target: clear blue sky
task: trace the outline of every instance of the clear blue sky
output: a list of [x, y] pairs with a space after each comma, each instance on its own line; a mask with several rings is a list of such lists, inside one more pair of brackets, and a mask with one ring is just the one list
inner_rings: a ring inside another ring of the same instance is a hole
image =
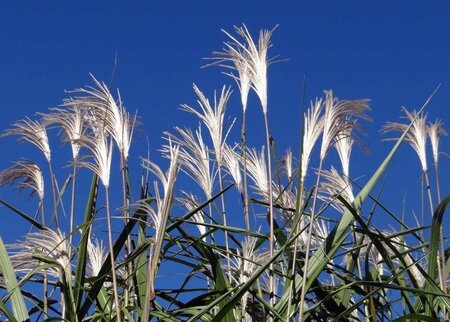
[[[442, 118], [446, 127], [450, 131], [450, 1], [379, 1], [371, 3], [360, 1], [265, 1], [25, 1], [1, 1], [0, 8], [0, 100], [2, 113], [0, 129], [6, 129], [15, 121], [59, 104], [66, 95], [63, 91], [90, 84], [89, 72], [106, 82], [110, 82], [116, 54], [118, 62], [112, 87], [119, 87], [126, 105], [131, 112], [138, 109], [144, 127], [132, 150], [135, 156], [146, 155], [145, 135], [149, 137], [151, 153], [155, 155], [162, 142], [161, 133], [177, 125], [196, 127], [194, 118], [178, 110], [180, 103], [196, 104], [192, 86], [194, 82], [210, 96], [213, 90], [233, 82], [220, 73], [218, 68], [199, 69], [204, 63], [201, 57], [209, 57], [212, 51], [221, 49], [225, 37], [220, 28], [232, 30], [233, 26], [245, 23], [254, 34], [260, 29], [279, 25], [273, 37], [273, 47], [269, 53], [290, 60], [271, 66], [269, 73], [269, 115], [271, 119], [271, 132], [281, 153], [288, 145], [298, 152], [301, 86], [304, 75], [306, 79], [306, 97], [308, 101], [332, 88], [339, 98], [370, 98], [374, 123], [365, 126], [370, 137], [364, 139], [373, 153], [367, 157], [356, 151], [350, 172], [355, 176], [370, 175], [388, 152], [391, 143], [382, 143], [378, 130], [387, 120], [399, 120], [402, 107], [419, 108], [438, 84], [443, 85], [428, 107], [429, 119]], [[417, 202], [420, 173], [419, 160], [409, 147], [404, 147], [390, 168], [389, 187], [383, 200], [399, 212], [403, 196]], [[14, 139], [3, 139], [0, 143], [1, 154], [0, 167], [4, 168], [19, 157], [38, 158], [31, 147], [16, 144]], [[0, 207], [0, 233], [8, 240], [19, 238], [9, 228], [23, 225], [21, 221]], [[442, 158], [442, 194], [450, 193], [449, 159]], [[259, 131], [262, 118], [256, 99], [252, 98], [249, 108], [255, 129]], [[228, 108], [230, 117], [241, 115], [237, 90]], [[26, 194], [14, 198], [8, 188], [0, 188], [0, 197], [18, 202], [26, 201]], [[259, 133], [249, 134], [250, 144], [260, 144]], [[444, 138], [440, 149], [450, 153], [449, 138]], [[58, 158], [61, 166], [69, 156], [68, 150], [58, 150], [66, 154]], [[53, 139], [53, 150], [57, 152], [60, 143]]]

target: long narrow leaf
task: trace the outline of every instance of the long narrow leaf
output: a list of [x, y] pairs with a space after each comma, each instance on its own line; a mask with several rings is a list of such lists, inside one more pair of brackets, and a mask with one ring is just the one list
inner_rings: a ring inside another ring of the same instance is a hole
[[[432, 226], [430, 236], [429, 248], [430, 250], [428, 258], [428, 274], [430, 277], [430, 279], [426, 281], [426, 290], [430, 291], [436, 286], [435, 281], [438, 269], [439, 269], [438, 256], [439, 239], [440, 235], [440, 229], [445, 211], [447, 206], [450, 201], [450, 194], [441, 202], [435, 211], [433, 215], [432, 222]], [[428, 316], [431, 314], [433, 305], [435, 298], [432, 294], [427, 295], [428, 304], [425, 308], [425, 312]]]
[[2, 238], [0, 236], [0, 268], [4, 278], [4, 282], [7, 290], [11, 295], [10, 298], [13, 311], [15, 318], [19, 321], [25, 321], [29, 319], [28, 311], [25, 305], [24, 299], [19, 288], [14, 270], [9, 258], [7, 251], [3, 242]]
[[17, 321], [13, 314], [7, 307], [3, 301], [0, 301], [0, 312], [1, 312], [6, 315], [6, 316], [9, 320], [9, 321], [13, 322], [17, 322]]
[[0, 199], [0, 203], [2, 204], [29, 222], [34, 226], [40, 230], [47, 228], [20, 210], [11, 205], [7, 202], [3, 200]]
[[83, 224], [85, 225], [85, 229], [83, 231], [82, 237], [78, 247], [77, 266], [75, 276], [75, 282], [74, 289], [75, 299], [77, 310], [79, 310], [81, 303], [83, 291], [85, 275], [87, 256], [87, 248], [91, 226], [91, 223], [94, 215], [98, 189], [98, 180], [97, 175], [94, 174], [92, 179], [90, 191], [88, 199], [86, 203], [85, 213], [84, 218]]

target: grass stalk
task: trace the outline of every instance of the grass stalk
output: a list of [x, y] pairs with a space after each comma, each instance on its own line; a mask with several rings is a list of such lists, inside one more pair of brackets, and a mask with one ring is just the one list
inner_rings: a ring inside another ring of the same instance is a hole
[[53, 218], [55, 221], [56, 227], [58, 228], [60, 227], [59, 222], [57, 211], [57, 207], [56, 188], [56, 178], [54, 175], [54, 173], [51, 161], [48, 161], [49, 169], [51, 180], [52, 197], [53, 201], [53, 207], [52, 214]]
[[[302, 166], [300, 165], [298, 169], [298, 192], [296, 198], [296, 210], [294, 214], [294, 235], [298, 235], [298, 233], [301, 217], [303, 215], [304, 205], [303, 200], [304, 186], [304, 182], [305, 174], [302, 173]], [[292, 265], [291, 269], [292, 273], [291, 281], [289, 284], [289, 297], [293, 299], [293, 291], [295, 287], [296, 268], [298, 243], [297, 240], [294, 244], [293, 256], [292, 261]], [[302, 123], [303, 125], [301, 128], [301, 133], [299, 142], [300, 152], [299, 156], [299, 160], [302, 160], [302, 156], [304, 152], [303, 140], [305, 135], [304, 118], [301, 118], [300, 126]], [[306, 80], [304, 75], [302, 83], [302, 91], [301, 106], [303, 112], [305, 108]], [[291, 312], [292, 301], [289, 301], [286, 316], [289, 321]]]
[[[46, 271], [44, 269], [43, 278], [43, 312], [46, 317], [48, 314], [48, 276]], [[42, 226], [46, 227], [45, 226], [45, 215], [44, 204], [44, 200], [41, 199], [40, 202], [41, 216], [41, 220]]]
[[[302, 203], [302, 197], [304, 189], [304, 185], [303, 181], [300, 181], [299, 186], [299, 190], [297, 198], [296, 211], [294, 217], [294, 231], [292, 235], [299, 236], [300, 223], [302, 219], [301, 216], [303, 216], [303, 209], [304, 205]], [[298, 239], [294, 244], [292, 263], [291, 272], [292, 270], [292, 275], [291, 280], [289, 284], [289, 290], [288, 290], [290, 298], [294, 298], [293, 289], [294, 291], [295, 283], [296, 269], [298, 246]], [[286, 315], [287, 319], [290, 319], [292, 302], [293, 301], [289, 301]]]
[[[270, 228], [269, 238], [270, 248], [269, 246], [270, 257], [272, 258], [274, 254], [275, 243], [274, 232], [273, 204], [273, 193], [272, 180], [271, 141], [269, 130], [267, 111], [264, 115], [265, 132], [266, 136], [267, 152], [267, 158], [268, 162], [267, 166], [268, 176], [268, 184], [269, 192], [268, 190], [269, 212], [269, 230]], [[275, 293], [274, 267], [272, 262], [269, 267], [269, 271], [270, 276], [269, 281], [269, 303], [272, 307], [274, 305]]]
[[306, 288], [307, 276], [310, 254], [310, 249], [313, 229], [314, 227], [314, 221], [316, 205], [318, 197], [318, 193], [323, 162], [323, 159], [320, 159], [316, 182], [313, 199], [312, 209], [310, 215], [310, 220], [308, 226], [306, 250], [305, 251], [305, 259], [303, 267], [302, 285], [301, 289], [299, 309], [299, 321], [302, 321], [303, 316], [306, 293]]
[[[76, 179], [77, 169], [77, 161], [75, 158], [73, 166], [72, 178], [71, 197], [70, 221], [69, 224], [69, 245], [72, 245], [73, 227], [74, 222], [75, 202]], [[69, 253], [69, 258], [71, 258], [73, 254]], [[70, 250], [71, 252], [71, 248], [69, 248]]]
[[[128, 224], [129, 220], [129, 192], [127, 183], [128, 171], [128, 166], [127, 161], [122, 150], [121, 155], [121, 166], [122, 184], [123, 202], [123, 206], [124, 228]], [[127, 282], [125, 283], [124, 292], [124, 302], [128, 304], [132, 305], [132, 299], [129, 295], [130, 289]], [[131, 236], [128, 234], [125, 246], [125, 257], [128, 257], [132, 250]], [[126, 281], [129, 281], [132, 275], [133, 267], [131, 260], [127, 266], [126, 273], [127, 271]]]
[[[228, 231], [224, 229], [224, 236], [225, 246], [226, 252], [227, 266], [229, 280], [230, 284], [232, 279], [231, 274], [231, 268], [230, 251], [229, 246]], [[225, 202], [224, 194], [221, 194], [220, 198], [221, 200], [222, 221], [224, 226], [228, 226], [227, 221]], [[221, 165], [218, 161], [218, 169], [219, 183], [220, 191], [223, 191], [223, 181], [221, 167]]]
[[114, 304], [116, 312], [116, 321], [120, 322], [121, 320], [118, 292], [116, 273], [115, 261], [112, 233], [112, 228], [110, 211], [109, 194], [109, 190], [108, 186], [104, 186], [105, 188], [106, 209], [107, 217], [108, 239], [110, 255], [111, 265], [111, 269], [113, 289], [113, 294]]
[[247, 168], [247, 155], [246, 132], [246, 112], [247, 111], [243, 110], [242, 119], [241, 141], [241, 145], [242, 157], [241, 163], [243, 166], [243, 198], [242, 196], [243, 204], [244, 214], [246, 229], [250, 231], [250, 220], [249, 216], [248, 197], [248, 191]]
[[441, 198], [440, 183], [439, 170], [438, 163], [436, 162], [434, 163], [435, 171], [436, 188], [438, 204], [442, 203], [441, 202]]
[[426, 172], [424, 172], [425, 181], [427, 193], [429, 206], [430, 208], [430, 215], [433, 216], [434, 210], [433, 203], [432, 199], [431, 190], [428, 173]]

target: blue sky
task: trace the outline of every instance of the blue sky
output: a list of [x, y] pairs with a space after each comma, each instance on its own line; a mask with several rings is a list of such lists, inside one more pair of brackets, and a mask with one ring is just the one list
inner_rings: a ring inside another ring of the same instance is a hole
[[[276, 4], [272, 1], [94, 1], [49, 1], [43, 2], [12, 1], [0, 3], [0, 98], [2, 113], [0, 129], [6, 129], [15, 121], [59, 104], [67, 95], [64, 91], [90, 84], [90, 73], [120, 89], [125, 104], [132, 113], [137, 109], [144, 125], [132, 149], [137, 167], [139, 156], [148, 154], [145, 136], [149, 137], [151, 155], [157, 155], [157, 150], [163, 142], [161, 134], [177, 125], [195, 127], [197, 120], [177, 109], [181, 103], [196, 104], [191, 84], [196, 83], [208, 96], [225, 84], [235, 85], [216, 68], [201, 69], [204, 57], [210, 57], [212, 51], [221, 49], [225, 36], [219, 29], [233, 30], [233, 25], [246, 24], [254, 35], [260, 28], [270, 28], [280, 24], [274, 35], [270, 55], [288, 59], [284, 62], [272, 65], [269, 72], [269, 112], [271, 131], [280, 153], [289, 146], [298, 151], [302, 79], [306, 79], [306, 101], [321, 96], [324, 89], [332, 89], [339, 98], [370, 98], [374, 123], [364, 125], [369, 136], [364, 140], [372, 152], [370, 156], [355, 152], [350, 172], [356, 177], [371, 174], [386, 155], [392, 143], [382, 143], [378, 130], [387, 120], [399, 120], [402, 105], [411, 109], [420, 107], [438, 84], [443, 84], [427, 109], [430, 119], [441, 118], [449, 130], [450, 78], [450, 3], [446, 1], [379, 1], [375, 4], [359, 1], [286, 1]], [[410, 148], [404, 146], [389, 170], [388, 187], [383, 200], [397, 211], [401, 211], [403, 196], [412, 201], [409, 214], [413, 208], [418, 212], [420, 169], [419, 161]], [[25, 157], [42, 161], [31, 146], [19, 145], [10, 138], [0, 141], [1, 150], [0, 167], [5, 168], [14, 160]], [[252, 96], [249, 108], [250, 118], [249, 143], [253, 145], [262, 144], [262, 116], [256, 98]], [[20, 237], [11, 232], [10, 224], [25, 230], [22, 222], [0, 207], [2, 219], [0, 233], [8, 241]], [[443, 195], [450, 193], [448, 159], [442, 158], [441, 166]], [[22, 203], [26, 200], [25, 192], [18, 197], [7, 188], [0, 188], [0, 197]], [[60, 151], [56, 158], [62, 166], [69, 156], [69, 149], [60, 149], [60, 143], [53, 137], [54, 151]], [[229, 106], [229, 117], [241, 115], [237, 89]], [[449, 138], [443, 138], [441, 149], [449, 153]], [[116, 56], [117, 64], [112, 78]]]

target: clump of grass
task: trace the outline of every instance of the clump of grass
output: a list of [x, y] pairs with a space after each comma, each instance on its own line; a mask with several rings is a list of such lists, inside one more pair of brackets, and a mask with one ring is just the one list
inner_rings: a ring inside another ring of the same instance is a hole
[[[4, 134], [19, 136], [19, 140], [30, 143], [42, 152], [50, 170], [48, 179], [39, 160], [20, 160], [0, 173], [0, 185], [15, 184], [18, 189], [30, 190], [29, 204], [37, 197], [37, 209], [35, 217], [1, 198], [0, 203], [33, 225], [30, 232], [5, 248], [0, 238], [0, 316], [11, 321], [53, 319], [73, 321], [95, 320], [116, 321], [251, 321], [398, 320], [445, 319], [450, 311], [447, 282], [449, 261], [442, 229], [442, 219], [450, 199], [441, 189], [439, 179], [440, 140], [446, 133], [441, 120], [427, 124], [426, 104], [413, 113], [405, 109], [406, 123], [390, 122], [383, 127], [384, 132], [399, 132], [394, 145], [377, 169], [367, 169], [372, 175], [357, 179], [352, 176], [351, 154], [355, 145], [367, 150], [361, 139], [364, 121], [371, 121], [368, 99], [340, 99], [329, 89], [322, 97], [312, 98], [310, 107], [303, 113], [301, 145], [297, 156], [291, 147], [282, 155], [277, 155], [269, 127], [268, 68], [275, 60], [267, 57], [274, 30], [262, 30], [255, 41], [247, 26], [235, 27], [236, 36], [226, 31], [223, 52], [215, 52], [212, 65], [221, 65], [238, 86], [243, 117], [227, 118], [233, 86], [226, 85], [210, 99], [194, 84], [198, 107], [184, 103], [180, 109], [196, 116], [201, 122], [194, 128], [179, 125], [163, 134], [165, 143], [159, 151], [168, 161], [167, 171], [148, 157], [137, 163], [130, 153], [138, 116], [125, 109], [120, 93], [93, 77], [93, 86], [75, 88], [59, 107], [39, 115], [39, 120], [25, 119], [16, 123]], [[418, 155], [429, 198], [431, 225], [411, 226], [395, 211], [384, 204], [383, 190], [376, 192], [377, 185], [403, 141], [410, 144]], [[70, 143], [72, 155], [66, 158], [73, 172], [61, 187], [57, 184], [63, 171], [53, 171], [51, 160], [51, 131], [59, 127], [62, 141]], [[255, 112], [247, 97], [256, 94], [264, 116], [263, 146], [247, 146], [247, 121]], [[93, 174], [90, 188], [76, 184], [80, 169], [88, 169]], [[430, 187], [427, 143], [430, 138], [436, 186]], [[141, 173], [140, 195], [133, 195], [131, 173]], [[231, 142], [234, 123], [240, 123], [240, 142]], [[121, 176], [121, 193], [110, 193], [116, 175]], [[53, 186], [51, 199], [44, 192], [44, 180]], [[52, 221], [45, 220], [45, 208], [53, 209]], [[68, 222], [61, 220], [67, 206], [71, 210]], [[373, 221], [374, 216], [381, 217], [389, 229]], [[106, 233], [102, 232], [102, 213], [106, 213]], [[119, 153], [119, 167], [115, 168], [114, 153]], [[84, 219], [77, 216], [82, 205], [85, 209]], [[120, 226], [115, 218], [125, 219]], [[335, 150], [336, 158], [328, 158]]]

